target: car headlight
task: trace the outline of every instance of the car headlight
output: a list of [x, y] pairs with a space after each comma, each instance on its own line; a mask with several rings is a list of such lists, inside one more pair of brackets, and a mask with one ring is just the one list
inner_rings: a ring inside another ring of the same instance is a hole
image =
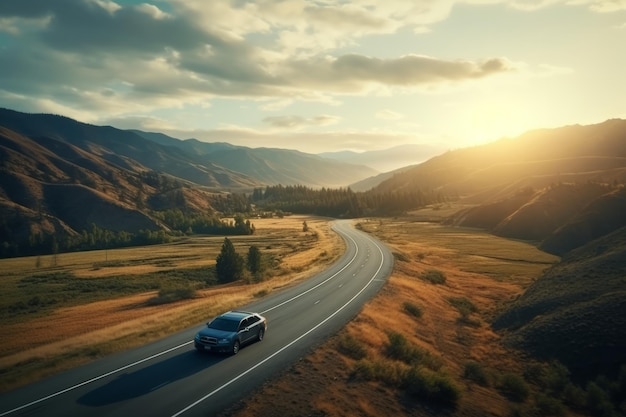
[[200, 340], [200, 334], [199, 333], [195, 335], [195, 340]]

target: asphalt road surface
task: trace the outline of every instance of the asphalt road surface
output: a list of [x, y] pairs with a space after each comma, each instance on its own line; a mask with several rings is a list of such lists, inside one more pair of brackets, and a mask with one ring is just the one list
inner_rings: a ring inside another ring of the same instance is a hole
[[193, 346], [193, 337], [203, 323], [146, 346], [119, 353], [16, 390], [11, 392], [0, 394], [0, 416], [90, 416], [213, 416], [248, 395], [256, 388], [309, 352], [329, 336], [337, 332], [360, 311], [364, 303], [381, 288], [392, 269], [393, 257], [386, 247], [368, 235], [354, 229], [349, 221], [337, 221], [332, 228], [346, 240], [347, 249], [343, 256], [327, 270], [295, 286], [238, 309], [259, 312], [268, 319], [268, 328], [264, 340], [242, 348], [237, 355], [215, 355], [196, 352]]

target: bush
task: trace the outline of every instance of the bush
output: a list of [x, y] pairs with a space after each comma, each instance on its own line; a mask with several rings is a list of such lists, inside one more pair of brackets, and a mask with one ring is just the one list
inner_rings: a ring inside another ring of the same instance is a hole
[[448, 302], [459, 311], [460, 315], [464, 317], [468, 317], [472, 313], [478, 312], [478, 308], [472, 303], [472, 301], [465, 297], [452, 297], [448, 298]]
[[571, 383], [569, 383], [564, 389], [562, 396], [563, 401], [570, 407], [576, 409], [580, 410], [584, 409], [586, 402], [586, 394], [584, 390], [580, 387]]
[[429, 372], [417, 367], [412, 367], [407, 374], [405, 381], [407, 392], [411, 395], [429, 401], [450, 406], [456, 406], [461, 396], [461, 391], [459, 387], [454, 384], [450, 377], [441, 374]]
[[538, 411], [541, 416], [561, 416], [565, 415], [566, 409], [560, 400], [541, 393], [536, 396], [535, 401], [536, 406]]
[[421, 317], [422, 315], [422, 311], [420, 307], [413, 303], [409, 302], [404, 302], [403, 307], [404, 311], [405, 311], [409, 314], [417, 318]]
[[409, 395], [419, 399], [441, 404], [448, 406], [456, 406], [461, 395], [461, 391], [459, 387], [455, 385], [449, 376], [433, 372], [417, 366], [408, 367], [397, 362], [385, 361], [372, 361], [364, 359], [356, 363], [351, 374], [353, 378], [371, 381], [380, 381], [389, 386], [405, 389]]
[[425, 281], [435, 284], [445, 284], [446, 280], [446, 277], [444, 273], [438, 270], [432, 269], [424, 271], [420, 274], [419, 278]]
[[339, 340], [338, 350], [345, 355], [353, 359], [359, 360], [365, 358], [367, 354], [367, 351], [363, 343], [358, 340], [350, 335], [343, 335]]
[[586, 406], [593, 416], [606, 417], [611, 417], [616, 415], [613, 404], [611, 402], [610, 395], [595, 382], [588, 382], [586, 389]]
[[410, 365], [420, 365], [433, 370], [439, 370], [443, 364], [441, 359], [433, 355], [426, 350], [412, 344], [408, 342], [402, 334], [396, 332], [392, 332], [388, 335], [389, 343], [386, 348], [386, 355], [390, 358], [399, 360]]
[[526, 400], [530, 392], [528, 386], [523, 378], [516, 374], [511, 373], [507, 373], [502, 375], [498, 384], [498, 388], [502, 394], [513, 401], [522, 402]]
[[546, 392], [555, 396], [561, 396], [565, 389], [570, 383], [569, 374], [570, 376], [569, 370], [559, 362], [555, 361], [548, 364], [537, 364], [529, 366], [525, 373], [525, 377], [530, 381], [540, 386]]
[[396, 387], [401, 387], [405, 385], [406, 373], [406, 367], [396, 362], [384, 361], [372, 361], [365, 359], [357, 361], [351, 374], [351, 378], [361, 379], [369, 381], [380, 381], [389, 386]]
[[472, 381], [473, 381], [482, 386], [489, 386], [489, 379], [487, 374], [482, 365], [476, 362], [473, 361], [465, 363], [464, 368], [463, 377]]
[[147, 305], [158, 305], [170, 303], [186, 299], [191, 299], [195, 297], [196, 293], [194, 289], [187, 287], [182, 288], [169, 288], [160, 290], [157, 297], [153, 297], [147, 301]]
[[402, 253], [397, 252], [393, 252], [393, 255], [396, 260], [404, 262], [409, 262], [410, 260], [410, 258], [404, 254]]

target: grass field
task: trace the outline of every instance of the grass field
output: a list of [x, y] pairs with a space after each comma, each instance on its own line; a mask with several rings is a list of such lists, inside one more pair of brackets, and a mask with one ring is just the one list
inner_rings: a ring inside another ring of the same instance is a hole
[[[310, 276], [335, 260], [343, 251], [343, 241], [331, 231], [328, 219], [291, 216], [281, 219], [258, 219], [253, 221], [257, 231], [254, 235], [229, 237], [238, 252], [244, 256], [251, 245], [256, 245], [271, 263], [264, 280], [257, 283], [239, 282], [227, 285], [215, 285], [211, 273], [225, 237], [190, 237], [162, 245], [0, 260], [0, 322], [3, 328], [0, 343], [0, 391], [4, 391], [119, 350], [137, 346], [184, 328], [203, 322], [217, 314], [244, 304], [255, 298]], [[160, 291], [169, 288], [191, 288], [195, 297], [164, 304], [152, 303]], [[309, 230], [305, 233], [301, 224], [306, 220]]]

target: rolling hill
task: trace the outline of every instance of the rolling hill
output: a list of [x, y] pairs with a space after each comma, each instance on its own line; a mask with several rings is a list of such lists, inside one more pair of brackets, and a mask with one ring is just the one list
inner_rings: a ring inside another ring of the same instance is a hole
[[530, 352], [536, 357], [546, 360], [557, 360], [566, 365], [575, 376], [581, 378], [594, 378], [601, 373], [614, 378], [622, 365], [626, 362], [626, 227], [622, 227], [567, 254], [560, 263], [554, 266], [538, 279], [505, 311], [494, 321], [494, 328], [506, 331], [506, 339], [509, 344]]

